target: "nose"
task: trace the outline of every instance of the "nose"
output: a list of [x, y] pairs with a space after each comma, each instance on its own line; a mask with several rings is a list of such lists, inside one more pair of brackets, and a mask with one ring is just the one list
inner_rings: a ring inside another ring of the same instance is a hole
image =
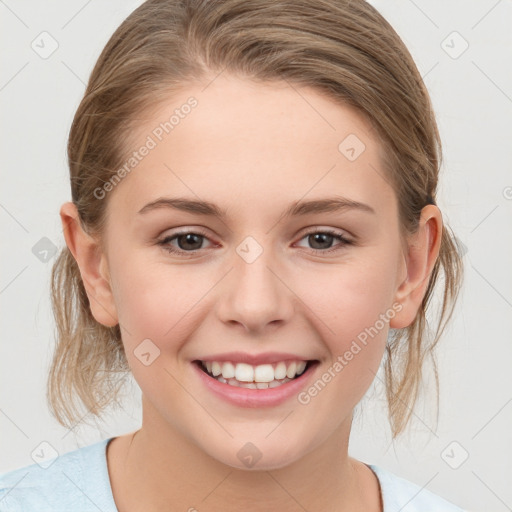
[[279, 272], [279, 266], [270, 251], [264, 251], [253, 261], [245, 259], [238, 254], [234, 254], [233, 267], [224, 281], [224, 285], [219, 291], [217, 306], [218, 316], [222, 322], [238, 326], [251, 333], [264, 334], [269, 328], [276, 327], [289, 321], [294, 311], [294, 295], [283, 271]]

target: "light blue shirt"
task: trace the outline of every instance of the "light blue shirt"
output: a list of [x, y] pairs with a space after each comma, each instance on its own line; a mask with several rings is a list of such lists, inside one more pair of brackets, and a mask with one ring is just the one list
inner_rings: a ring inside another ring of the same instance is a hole
[[[5, 473], [0, 476], [0, 512], [117, 512], [111, 488], [107, 465], [106, 448], [110, 438], [56, 457], [53, 462], [37, 463]], [[464, 512], [463, 510], [429, 491], [374, 465], [368, 465], [379, 479], [385, 512]]]

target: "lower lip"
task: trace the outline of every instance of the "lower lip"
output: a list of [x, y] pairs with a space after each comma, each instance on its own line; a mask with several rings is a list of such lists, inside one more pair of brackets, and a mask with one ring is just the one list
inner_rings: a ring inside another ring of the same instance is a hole
[[253, 389], [237, 387], [221, 382], [210, 376], [202, 370], [197, 362], [193, 362], [192, 365], [206, 387], [216, 395], [238, 406], [250, 408], [267, 407], [276, 406], [297, 395], [305, 386], [313, 374], [318, 362], [309, 365], [306, 371], [298, 377], [277, 387], [264, 389]]

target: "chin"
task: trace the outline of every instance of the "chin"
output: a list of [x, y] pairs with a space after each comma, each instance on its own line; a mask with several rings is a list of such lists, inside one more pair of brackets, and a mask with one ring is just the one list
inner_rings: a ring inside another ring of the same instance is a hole
[[232, 441], [229, 449], [209, 450], [209, 455], [218, 461], [232, 468], [249, 471], [264, 471], [281, 469], [286, 467], [295, 462], [304, 455], [303, 450], [298, 451], [295, 443], [291, 448], [278, 443], [270, 443], [264, 439], [260, 442], [256, 441], [253, 442], [249, 441], [242, 442], [238, 441]]

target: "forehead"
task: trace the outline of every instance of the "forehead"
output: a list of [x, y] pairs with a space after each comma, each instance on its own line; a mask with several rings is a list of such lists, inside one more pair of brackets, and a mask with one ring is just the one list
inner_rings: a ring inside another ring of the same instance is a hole
[[151, 149], [143, 151], [113, 194], [132, 210], [138, 211], [149, 201], [165, 195], [194, 197], [213, 202], [239, 212], [253, 209], [256, 214], [263, 204], [276, 206], [303, 198], [310, 199], [336, 193], [361, 202], [371, 202], [376, 211], [394, 199], [394, 194], [386, 178], [382, 163], [383, 148], [379, 145], [367, 120], [354, 109], [337, 103], [315, 90], [290, 84], [284, 81], [260, 83], [230, 75], [221, 74], [208, 82], [187, 86], [147, 113], [146, 120], [133, 130], [126, 160], [145, 146]]

